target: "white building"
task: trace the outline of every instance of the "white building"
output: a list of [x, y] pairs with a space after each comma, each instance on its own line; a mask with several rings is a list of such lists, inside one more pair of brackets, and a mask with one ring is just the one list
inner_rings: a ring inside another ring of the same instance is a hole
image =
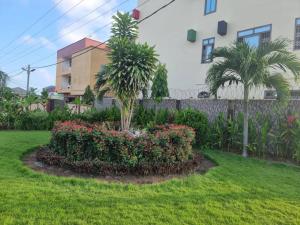
[[[197, 97], [197, 94], [202, 91], [208, 91], [208, 87], [205, 85], [206, 73], [211, 64], [208, 57], [213, 48], [223, 46], [227, 46], [231, 44], [239, 38], [246, 40], [253, 45], [257, 45], [261, 42], [275, 39], [281, 37], [290, 39], [292, 42], [289, 50], [296, 52], [300, 59], [300, 0], [176, 0], [176, 1], [149, 19], [144, 21], [139, 25], [140, 37], [140, 41], [155, 45], [161, 62], [166, 63], [169, 73], [169, 86], [172, 97], [182, 98]], [[139, 0], [139, 4], [145, 3], [140, 9], [140, 19], [144, 19], [143, 18], [170, 1], [171, 0]], [[242, 91], [241, 87], [231, 87], [219, 92], [220, 98], [229, 98], [233, 99], [242, 97]], [[252, 91], [251, 98], [264, 98], [269, 92], [263, 89], [257, 89]], [[291, 81], [292, 90], [295, 90], [294, 94], [298, 94], [300, 89], [300, 85], [295, 84], [291, 76], [287, 75]], [[196, 33], [196, 39], [192, 36]], [[190, 34], [188, 41], [188, 30]]]

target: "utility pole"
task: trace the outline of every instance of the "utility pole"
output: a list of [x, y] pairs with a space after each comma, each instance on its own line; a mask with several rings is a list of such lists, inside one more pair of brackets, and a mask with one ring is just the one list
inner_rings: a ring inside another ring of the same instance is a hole
[[28, 67], [24, 67], [21, 69], [27, 72], [27, 90], [26, 91], [28, 97], [29, 94], [29, 87], [30, 73], [35, 71], [35, 69], [31, 69], [31, 66], [29, 65], [26, 66]]

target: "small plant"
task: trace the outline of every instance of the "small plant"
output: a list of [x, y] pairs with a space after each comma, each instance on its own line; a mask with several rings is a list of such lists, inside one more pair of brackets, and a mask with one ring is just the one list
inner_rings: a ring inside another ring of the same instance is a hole
[[85, 90], [83, 97], [82, 95], [82, 100], [84, 104], [91, 105], [93, 105], [95, 100], [95, 96], [92, 90], [89, 85], [88, 85]]
[[208, 137], [209, 136], [208, 140], [211, 147], [219, 149], [223, 149], [224, 148], [226, 143], [227, 125], [227, 121], [223, 113], [220, 113], [217, 117], [210, 125], [209, 133]]
[[156, 103], [160, 103], [164, 97], [169, 97], [169, 92], [168, 88], [167, 75], [168, 72], [165, 64], [159, 64], [157, 67], [154, 78], [153, 83], [151, 89], [151, 97]]
[[48, 93], [49, 92], [45, 89], [43, 89], [43, 91], [41, 93], [40, 101], [46, 111], [46, 107], [48, 102], [48, 96], [49, 98]]

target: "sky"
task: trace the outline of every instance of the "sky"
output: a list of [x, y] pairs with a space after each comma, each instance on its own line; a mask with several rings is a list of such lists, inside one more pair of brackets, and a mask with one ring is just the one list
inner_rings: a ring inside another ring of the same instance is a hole
[[[112, 15], [119, 11], [131, 11], [137, 6], [137, 0], [0, 0], [0, 25], [1, 29], [0, 38], [0, 70], [4, 71], [11, 77], [8, 85], [11, 87], [20, 87], [25, 88], [27, 76], [25, 72], [19, 74], [25, 65], [29, 64], [33, 67], [48, 65], [56, 62], [56, 53], [58, 49], [77, 41], [85, 37], [89, 37], [100, 41], [104, 41], [109, 37], [111, 20]], [[30, 87], [37, 88], [40, 92], [44, 86], [55, 85], [55, 73], [56, 69], [54, 65], [53, 67], [41, 69], [32, 72], [30, 80]], [[45, 16], [36, 23], [35, 22], [43, 16]]]

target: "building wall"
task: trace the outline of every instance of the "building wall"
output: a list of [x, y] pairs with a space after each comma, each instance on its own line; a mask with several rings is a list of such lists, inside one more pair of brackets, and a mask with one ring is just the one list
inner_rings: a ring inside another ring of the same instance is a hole
[[[237, 32], [243, 30], [269, 24], [272, 24], [272, 33], [271, 39], [282, 37], [293, 40], [295, 33], [295, 19], [300, 17], [300, 0], [217, 0], [217, 12], [208, 15], [204, 15], [205, 0], [177, 0], [171, 5], [139, 25], [140, 41], [149, 43], [156, 46], [161, 62], [166, 63], [169, 74], [169, 86], [172, 96], [172, 90], [188, 90], [192, 94], [191, 90], [204, 91], [208, 89], [205, 84], [206, 72], [211, 64], [201, 64], [202, 46], [202, 40], [208, 38], [215, 37], [215, 47], [227, 46], [237, 40]], [[146, 3], [140, 10], [142, 19], [163, 5], [169, 2], [169, 0], [156, 0]], [[220, 92], [219, 95], [223, 98], [240, 98], [243, 90], [239, 87], [233, 87]], [[228, 24], [228, 32], [226, 36], [221, 36], [217, 34], [217, 25], [220, 20], [225, 20]], [[187, 41], [187, 30], [192, 29], [197, 30], [197, 40], [193, 43]], [[254, 89], [251, 94], [251, 98], [263, 98], [263, 89]], [[299, 89], [297, 84], [292, 83], [294, 89]], [[295, 51], [298, 55], [300, 58], [300, 51]], [[139, 0], [140, 4], [146, 0]], [[289, 47], [293, 51], [293, 44]], [[191, 97], [197, 96], [184, 96], [184, 98]]]
[[[89, 84], [93, 90], [96, 80], [96, 74], [99, 72], [101, 65], [108, 63], [107, 50], [103, 48], [94, 48], [95, 44], [95, 40], [92, 44], [88, 42], [86, 45], [90, 45], [92, 47], [87, 47], [75, 52], [74, 51], [79, 49], [78, 44], [74, 45], [70, 45], [71, 47], [63, 49], [58, 51], [58, 62], [64, 61], [67, 58], [72, 58], [71, 66], [69, 70], [64, 70], [63, 67], [64, 67], [63, 63], [58, 64], [56, 70], [56, 84], [57, 92], [73, 96], [83, 95], [86, 88]], [[67, 80], [67, 76], [71, 76], [71, 84], [69, 88], [66, 87], [65, 83]], [[69, 49], [70, 48], [72, 49], [72, 51]]]
[[100, 70], [102, 65], [108, 64], [109, 62], [109, 60], [107, 56], [107, 50], [102, 50], [96, 49], [92, 51], [91, 52], [91, 68], [90, 84], [92, 89], [93, 89], [96, 83], [96, 75]]
[[91, 51], [84, 53], [86, 54], [81, 54], [86, 51], [88, 50], [86, 49], [85, 51], [85, 49], [73, 55], [72, 63], [71, 76], [71, 90], [70, 94], [73, 95], [81, 95], [83, 94], [86, 87], [90, 84], [91, 68]]

